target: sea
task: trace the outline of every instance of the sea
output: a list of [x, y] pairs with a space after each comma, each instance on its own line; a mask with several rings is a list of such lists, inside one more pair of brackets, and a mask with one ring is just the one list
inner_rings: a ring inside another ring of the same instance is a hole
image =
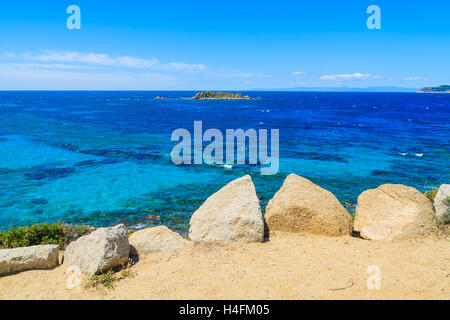
[[[256, 98], [252, 100], [190, 100], [196, 92], [180, 91], [12, 91], [0, 91], [0, 230], [39, 223], [61, 222], [102, 227], [123, 223], [134, 230], [163, 224], [182, 234], [188, 233], [190, 217], [208, 197], [232, 180], [247, 174], [251, 175], [263, 211], [288, 174], [295, 173], [331, 191], [352, 214], [360, 192], [388, 183], [405, 184], [424, 192], [450, 182], [450, 94], [317, 92], [242, 92]], [[214, 127], [225, 134], [226, 129], [279, 129], [279, 171], [272, 175], [261, 175], [261, 164], [173, 164], [170, 154], [177, 143], [170, 138], [174, 130], [183, 128], [193, 133], [195, 121], [202, 121], [203, 131]], [[153, 100], [158, 96], [170, 99]]]

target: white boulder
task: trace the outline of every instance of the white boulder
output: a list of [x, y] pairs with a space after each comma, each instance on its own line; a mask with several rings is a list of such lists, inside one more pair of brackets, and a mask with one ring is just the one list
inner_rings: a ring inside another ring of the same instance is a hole
[[264, 238], [264, 225], [258, 197], [257, 198], [255, 187], [250, 176], [246, 175], [231, 182], [208, 198], [196, 212], [191, 216], [189, 235], [190, 239], [195, 242], [262, 242]]
[[127, 231], [124, 225], [121, 224], [114, 227], [106, 228], [99, 228], [88, 235], [84, 236], [73, 242], [68, 246], [64, 254], [64, 263], [70, 266], [77, 266], [83, 272], [87, 274], [94, 274], [123, 264], [128, 261], [130, 248]]
[[24, 247], [9, 249], [0, 249], [0, 275], [34, 269], [50, 269], [55, 267], [58, 265], [59, 249], [58, 245], [38, 245], [36, 246]]
[[268, 203], [266, 210], [265, 218], [269, 231], [277, 230], [290, 232], [312, 234], [318, 234], [330, 236], [336, 236], [351, 235], [353, 228], [352, 218], [339, 201], [331, 192], [315, 184], [309, 180], [294, 174], [290, 174], [285, 180], [281, 188]]
[[435, 216], [432, 203], [420, 192], [414, 188], [399, 184], [386, 184], [374, 189], [364, 191], [358, 198], [354, 228], [355, 231], [359, 232], [362, 238], [373, 240], [389, 240], [412, 238], [428, 236], [435, 234], [437, 230]]
[[439, 189], [435, 197], [434, 202], [434, 206], [436, 214], [439, 218], [443, 217], [446, 213], [449, 208], [449, 203], [445, 200], [450, 197], [450, 184], [442, 184]]

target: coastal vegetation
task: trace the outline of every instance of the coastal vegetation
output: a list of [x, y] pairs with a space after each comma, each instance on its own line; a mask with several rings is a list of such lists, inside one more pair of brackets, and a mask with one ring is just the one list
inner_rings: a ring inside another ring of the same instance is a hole
[[102, 285], [106, 288], [110, 290], [114, 288], [114, 274], [112, 269], [111, 269], [106, 272], [99, 274], [95, 274], [88, 277], [84, 284], [85, 289], [86, 288], [93, 287], [97, 287], [101, 284]]
[[0, 247], [9, 248], [25, 247], [37, 245], [55, 244], [64, 247], [64, 229], [60, 223], [49, 224], [45, 223], [43, 224], [37, 224], [30, 226], [26, 226], [15, 229], [11, 228], [7, 231], [0, 232]]
[[425, 192], [424, 194], [430, 201], [434, 202], [434, 200], [438, 191], [438, 189], [433, 189], [433, 190]]
[[71, 242], [89, 233], [95, 229], [89, 226], [79, 225], [63, 224], [60, 222], [50, 224], [49, 223], [37, 224], [15, 228], [11, 228], [7, 231], [0, 231], [0, 248], [13, 248], [52, 244], [58, 245], [62, 249], [68, 245]]
[[131, 271], [127, 269], [116, 273], [112, 270], [114, 269], [109, 269], [108, 271], [97, 274], [92, 275], [86, 278], [83, 284], [84, 288], [97, 288], [100, 286], [102, 286], [109, 290], [113, 290], [115, 287], [115, 283], [126, 278], [132, 277]]

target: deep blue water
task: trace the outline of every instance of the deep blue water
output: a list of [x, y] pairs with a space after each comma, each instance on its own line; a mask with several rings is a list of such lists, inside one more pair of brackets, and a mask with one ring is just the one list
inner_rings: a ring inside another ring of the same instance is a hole
[[[60, 221], [105, 227], [122, 221], [134, 229], [150, 225], [164, 224], [180, 232], [186, 232], [190, 216], [208, 196], [230, 181], [247, 173], [251, 174], [264, 210], [267, 202], [279, 188], [288, 173], [297, 173], [330, 190], [341, 200], [354, 204], [361, 191], [387, 183], [402, 183], [425, 191], [450, 182], [450, 94], [249, 92], [245, 93], [262, 99], [246, 101], [153, 100], [154, 96], [175, 97], [191, 97], [195, 92], [0, 92], [0, 230], [35, 223]], [[193, 132], [193, 120], [203, 120], [203, 128], [234, 129], [263, 128], [280, 130], [280, 170], [277, 175], [261, 177], [258, 166], [236, 165], [230, 170], [217, 165], [175, 166], [170, 159], [170, 153], [175, 143], [170, 140], [173, 129], [185, 128]]]

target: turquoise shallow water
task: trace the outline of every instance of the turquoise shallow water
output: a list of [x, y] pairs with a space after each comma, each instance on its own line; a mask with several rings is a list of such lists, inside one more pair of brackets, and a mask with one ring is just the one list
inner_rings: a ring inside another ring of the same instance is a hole
[[[35, 223], [62, 221], [103, 227], [124, 221], [129, 227], [138, 228], [150, 225], [164, 224], [182, 233], [187, 231], [189, 218], [207, 197], [228, 182], [245, 174], [252, 175], [263, 209], [289, 173], [297, 173], [330, 190], [342, 201], [354, 203], [361, 192], [384, 183], [403, 183], [425, 191], [450, 181], [450, 95], [440, 94], [259, 92], [247, 93], [262, 99], [245, 101], [152, 100], [157, 95], [168, 97], [193, 96], [194, 92], [0, 92], [0, 230]], [[176, 166], [170, 161], [170, 152], [176, 143], [170, 141], [171, 131], [181, 127], [193, 131], [193, 120], [202, 120], [204, 129], [217, 128], [224, 132], [226, 128], [276, 128], [280, 130], [280, 169], [277, 175], [261, 177], [258, 165], [236, 165], [230, 170], [217, 165]]]

